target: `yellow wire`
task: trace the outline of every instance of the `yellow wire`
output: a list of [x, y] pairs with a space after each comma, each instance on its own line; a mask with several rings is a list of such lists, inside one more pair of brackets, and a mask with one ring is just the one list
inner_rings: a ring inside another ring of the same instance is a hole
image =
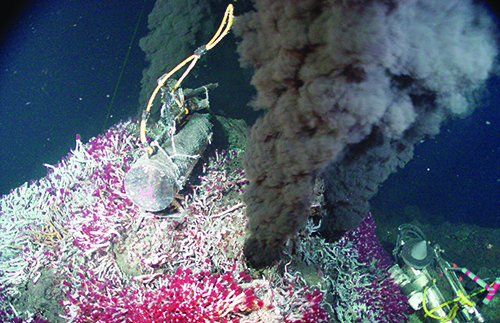
[[429, 316], [432, 318], [441, 320], [444, 317], [439, 317], [435, 315], [431, 314], [433, 313], [427, 309], [426, 302], [426, 298], [427, 292], [429, 288], [430, 287], [426, 286], [423, 293], [422, 306], [424, 310], [425, 314], [425, 316]]
[[[229, 31], [232, 25], [234, 17], [233, 14], [233, 5], [229, 4], [226, 10], [222, 21], [217, 31], [209, 42], [205, 46], [205, 52], [211, 49], [225, 37]], [[195, 65], [197, 61], [201, 56], [197, 54], [194, 54], [189, 57], [183, 62], [182, 61], [182, 66], [192, 59], [193, 60], [186, 70], [179, 79], [173, 88], [172, 92], [177, 88]], [[224, 30], [221, 35], [221, 31], [224, 25], [226, 26]]]
[[[233, 22], [234, 17], [233, 14], [234, 9], [232, 5], [230, 3], [226, 9], [223, 19], [223, 20], [217, 31], [213, 37], [206, 45], [207, 50], [209, 50], [215, 46], [226, 35], [231, 27]], [[226, 27], [223, 33], [222, 33], [219, 38], [219, 35], [224, 25], [226, 23]]]
[[429, 311], [425, 303], [427, 291], [429, 288], [427, 285], [424, 290], [422, 304], [425, 314], [425, 315], [440, 321], [441, 322], [445, 322], [450, 321], [454, 319], [459, 309], [458, 303], [454, 305], [446, 317], [443, 317], [432, 314], [432, 313], [441, 308], [451, 303], [458, 302], [463, 305], [467, 305], [473, 307], [477, 304], [469, 300], [467, 295], [466, 295], [460, 290], [458, 290], [458, 297], [452, 300], [448, 301]]
[[[201, 55], [195, 53], [184, 60], [168, 73], [162, 76], [158, 81], [158, 83], [149, 99], [146, 109], [147, 112], [149, 112], [156, 96], [159, 91], [170, 77], [190, 61], [192, 61], [186, 70], [179, 79], [173, 88], [172, 91], [176, 89], [196, 64]], [[205, 51], [209, 50], [222, 40], [222, 38], [226, 36], [230, 29], [234, 20], [233, 11], [234, 9], [232, 4], [229, 4], [226, 10], [222, 21], [217, 31], [210, 41], [205, 46]], [[142, 119], [140, 125], [140, 139], [143, 144], [147, 142], [146, 135], [146, 121], [148, 120]], [[151, 152], [149, 146], [146, 151]], [[223, 32], [222, 29], [226, 26]]]
[[[171, 91], [173, 92], [181, 83], [191, 70], [193, 68], [200, 57], [199, 55], [195, 54], [194, 54], [188, 58], [193, 61], [191, 63], [188, 67], [176, 83], [174, 87], [173, 87]], [[186, 63], [188, 62], [185, 59]]]

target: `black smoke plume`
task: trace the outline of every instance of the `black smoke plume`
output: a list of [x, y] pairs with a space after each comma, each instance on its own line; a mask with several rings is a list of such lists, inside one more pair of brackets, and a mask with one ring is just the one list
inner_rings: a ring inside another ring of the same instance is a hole
[[412, 156], [415, 143], [427, 136], [438, 135], [440, 125], [451, 117], [469, 115], [474, 107], [472, 96], [480, 90], [492, 71], [497, 53], [495, 25], [485, 9], [468, 0], [415, 0], [411, 1], [355, 0], [336, 1], [330, 0], [256, 0], [255, 11], [236, 18], [236, 29], [242, 40], [238, 49], [244, 65], [253, 67], [255, 72], [251, 83], [258, 89], [253, 107], [266, 110], [266, 114], [256, 122], [250, 132], [245, 165], [250, 184], [245, 196], [249, 221], [245, 252], [251, 264], [256, 267], [266, 266], [278, 258], [284, 245], [304, 223], [307, 217], [311, 187], [318, 176], [325, 180], [328, 215], [321, 225], [323, 234], [330, 237], [355, 226], [368, 210], [370, 198], [376, 193], [380, 183], [399, 167], [403, 167]]

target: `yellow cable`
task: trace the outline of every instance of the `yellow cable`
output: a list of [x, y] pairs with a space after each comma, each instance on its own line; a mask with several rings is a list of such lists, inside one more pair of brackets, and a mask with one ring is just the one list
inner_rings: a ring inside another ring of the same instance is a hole
[[[179, 64], [169, 72], [164, 75], [158, 80], [158, 84], [150, 97], [145, 111], [149, 113], [154, 100], [159, 91], [170, 77], [190, 61], [192, 61], [186, 70], [179, 79], [173, 88], [172, 92], [176, 89], [192, 69], [203, 53], [209, 50], [222, 40], [229, 31], [232, 25], [234, 19], [233, 12], [233, 5], [229, 4], [226, 10], [222, 21], [217, 31], [210, 41], [203, 47], [199, 53], [197, 53], [198, 50]], [[143, 144], [146, 144], [146, 125], [147, 119], [142, 119], [140, 125], [140, 139]], [[148, 147], [146, 152], [151, 153], [150, 147]], [[226, 26], [223, 32], [222, 29]]]
[[[440, 308], [443, 306], [445, 306], [445, 304], [442, 304], [438, 307], [437, 307], [430, 311], [427, 309], [426, 302], [426, 295], [429, 288], [427, 285], [424, 290], [422, 304], [425, 314], [425, 316], [428, 316], [437, 320], [440, 320], [440, 322], [445, 322], [451, 320], [449, 317], [452, 313], [454, 309], [451, 310], [449, 314], [445, 317], [438, 316], [431, 313], [433, 312], [439, 308]], [[456, 309], [455, 312], [456, 314]]]
[[487, 290], [484, 288], [483, 288], [470, 295], [471, 297], [479, 294]]
[[452, 300], [448, 301], [429, 311], [427, 308], [425, 303], [427, 291], [429, 288], [427, 285], [424, 290], [422, 304], [425, 314], [425, 315], [440, 321], [441, 322], [445, 322], [450, 321], [454, 319], [459, 309], [460, 308], [458, 304], [455, 304], [445, 318], [443, 317], [432, 314], [432, 313], [441, 308], [451, 303], [458, 302], [463, 305], [467, 305], [473, 307], [477, 304], [469, 300], [467, 295], [466, 295], [460, 290], [458, 290], [458, 297]]
[[425, 316], [429, 316], [432, 318], [441, 320], [443, 318], [432, 314], [432, 312], [428, 310], [426, 304], [426, 300], [427, 292], [429, 288], [427, 285], [424, 289], [422, 302], [422, 306], [424, 310], [425, 314]]
[[[225, 37], [229, 31], [232, 25], [234, 17], [233, 14], [233, 5], [229, 4], [226, 10], [222, 21], [217, 31], [209, 42], [205, 46], [201, 48], [201, 52], [203, 53], [211, 49]], [[196, 53], [189, 57], [182, 63], [182, 65], [186, 64], [189, 60], [193, 60], [181, 77], [177, 82], [173, 88], [172, 92], [178, 87], [194, 66], [199, 58], [201, 57], [201, 54], [197, 54]], [[226, 27], [221, 34], [221, 31], [225, 24]]]
[[[189, 60], [192, 60], [191, 64], [190, 64], [181, 76], [174, 86], [171, 91], [173, 92], [177, 88], [195, 65], [198, 60], [200, 57], [200, 55], [194, 54], [193, 55], [189, 57]], [[187, 64], [187, 62], [188, 60], [185, 60]]]
[[476, 304], [470, 300], [469, 300], [467, 295], [466, 295], [460, 290], [458, 290], [458, 298], [455, 300], [459, 300], [460, 304], [465, 305], [472, 307], [476, 306]]
[[[206, 45], [207, 50], [209, 50], [215, 46], [226, 35], [231, 27], [233, 22], [234, 17], [233, 14], [233, 7], [230, 3], [226, 9], [225, 14], [223, 18], [223, 20], [219, 28], [213, 37]], [[226, 23], [226, 27], [223, 33], [219, 36], [220, 33], [222, 29]]]

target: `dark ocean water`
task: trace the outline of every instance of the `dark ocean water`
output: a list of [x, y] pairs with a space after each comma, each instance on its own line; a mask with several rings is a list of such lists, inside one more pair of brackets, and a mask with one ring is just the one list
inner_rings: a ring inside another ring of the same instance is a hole
[[[76, 134], [80, 133], [83, 143], [119, 120], [137, 116], [139, 94], [141, 87], [142, 72], [147, 66], [144, 54], [139, 46], [139, 40], [149, 32], [147, 18], [154, 5], [155, 0], [121, 1], [86, 1], [82, 0], [62, 1], [28, 1], [23, 8], [18, 9], [18, 15], [10, 14], [10, 21], [2, 31], [3, 38], [0, 46], [0, 194], [4, 194], [27, 181], [45, 176], [46, 170], [42, 163], [54, 164], [74, 146]], [[234, 36], [230, 34], [226, 40], [203, 57], [184, 83], [188, 86], [196, 87], [212, 82], [219, 82], [219, 88], [210, 99], [214, 107], [224, 107], [216, 110], [226, 110], [222, 114], [231, 117], [244, 117], [251, 122], [255, 119], [255, 114], [250, 107], [245, 107], [251, 96], [252, 89], [248, 82], [250, 75], [249, 71], [243, 72], [239, 67]], [[222, 19], [225, 8], [225, 3], [214, 9]], [[123, 73], [115, 95], [114, 92], [124, 63]], [[131, 44], [128, 59], [126, 53]], [[239, 107], [232, 109], [227, 106]]]
[[4, 194], [27, 181], [43, 177], [46, 173], [43, 163], [54, 164], [74, 146], [76, 133], [80, 134], [84, 142], [89, 138], [102, 132], [116, 85], [139, 18], [136, 35], [106, 124], [107, 127], [121, 119], [135, 114], [138, 107], [138, 96], [142, 71], [146, 66], [144, 55], [138, 45], [139, 38], [147, 34], [147, 14], [151, 11], [154, 1], [92, 1], [77, 0], [73, 1], [41, 1], [26, 4], [27, 8], [18, 16], [11, 17], [12, 21], [8, 30], [3, 30], [4, 38], [1, 44], [0, 55], [0, 194]]
[[[76, 0], [35, 2], [24, 15], [15, 18], [0, 47], [0, 195], [28, 181], [42, 177], [47, 173], [42, 163], [54, 164], [74, 146], [75, 134], [80, 134], [84, 142], [120, 119], [135, 115], [138, 108], [141, 74], [147, 64], [137, 41], [147, 34], [147, 16], [154, 4], [154, 0], [124, 1], [91, 1]], [[428, 139], [416, 148], [414, 159], [402, 170], [391, 176], [381, 188], [372, 204], [381, 210], [395, 210], [414, 204], [430, 216], [496, 227], [500, 227], [500, 125], [498, 79], [491, 79], [480, 105], [470, 117], [450, 121], [442, 127], [440, 135]], [[245, 117], [250, 121], [255, 117], [245, 105], [251, 96], [250, 86], [240, 84], [242, 78], [236, 75], [238, 66], [233, 35], [229, 35], [226, 40], [207, 55], [212, 68], [205, 74], [194, 71], [199, 83], [218, 81], [222, 84], [230, 84], [229, 90], [220, 92], [212, 101], [213, 106], [223, 106], [231, 100], [233, 105], [242, 106], [241, 110], [226, 110], [227, 115], [233, 117]], [[137, 24], [137, 29], [117, 92], [113, 95]], [[245, 72], [244, 82], [248, 81], [249, 74]], [[242, 100], [237, 105], [233, 100]]]
[[468, 118], [451, 120], [442, 126], [440, 134], [433, 138], [429, 138], [416, 147], [414, 157], [405, 167], [394, 174], [383, 184], [371, 205], [387, 212], [397, 210], [409, 206], [417, 206], [429, 220], [440, 217], [452, 222], [463, 222], [496, 228], [500, 228], [500, 104], [499, 77], [489, 79], [487, 90], [475, 111]]

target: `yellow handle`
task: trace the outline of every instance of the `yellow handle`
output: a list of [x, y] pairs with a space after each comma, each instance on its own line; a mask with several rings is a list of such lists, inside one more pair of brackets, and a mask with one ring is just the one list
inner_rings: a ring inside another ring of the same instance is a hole
[[[207, 44], [196, 50], [194, 54], [188, 57], [169, 72], [164, 75], [158, 80], [158, 84], [154, 90], [147, 104], [146, 111], [149, 112], [156, 96], [161, 87], [163, 86], [170, 77], [190, 61], [192, 61], [191, 63], [173, 87], [172, 92], [177, 88], [192, 69], [202, 54], [211, 49], [225, 37], [231, 28], [234, 19], [233, 12], [233, 5], [229, 4], [226, 10], [222, 21], [219, 28], [213, 37]], [[143, 144], [146, 144], [146, 125], [147, 119], [142, 119], [140, 125], [140, 139]], [[146, 152], [151, 153], [150, 147], [148, 147]]]

